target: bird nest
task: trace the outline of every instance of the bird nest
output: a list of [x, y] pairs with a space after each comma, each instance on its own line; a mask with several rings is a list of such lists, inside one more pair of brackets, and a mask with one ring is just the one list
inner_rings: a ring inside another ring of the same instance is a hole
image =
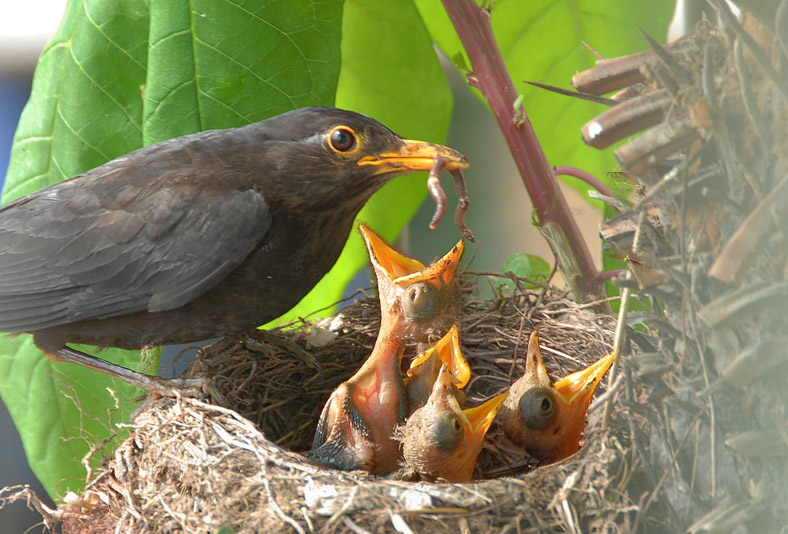
[[[462, 484], [414, 482], [379, 478], [360, 472], [342, 472], [318, 467], [299, 454], [309, 448], [319, 412], [334, 387], [351, 376], [372, 348], [380, 319], [377, 298], [359, 298], [333, 318], [284, 330], [220, 342], [200, 351], [188, 374], [211, 378], [211, 402], [188, 398], [148, 400], [130, 423], [130, 435], [106, 462], [104, 470], [90, 481], [84, 494], [59, 509], [63, 532], [188, 532], [192, 533], [245, 532], [419, 532], [423, 531], [486, 532], [624, 530], [637, 509], [627, 489], [634, 467], [626, 458], [628, 425], [615, 409], [608, 428], [602, 430], [602, 409], [591, 409], [582, 451], [560, 463], [538, 467], [514, 458], [504, 449], [500, 430], [493, 425], [477, 466], [477, 482]], [[551, 289], [525, 290], [518, 279], [514, 292], [502, 286], [492, 300], [476, 301], [466, 298], [461, 329], [462, 347], [474, 374], [467, 393], [474, 404], [501, 391], [522, 374], [528, 336], [535, 327], [540, 333], [547, 368], [557, 378], [590, 364], [611, 350], [615, 320], [609, 315], [601, 315]], [[465, 274], [463, 283], [488, 279]]]

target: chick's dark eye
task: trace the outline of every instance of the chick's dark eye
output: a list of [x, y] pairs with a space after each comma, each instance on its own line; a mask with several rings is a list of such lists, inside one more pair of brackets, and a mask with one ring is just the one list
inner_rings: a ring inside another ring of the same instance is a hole
[[452, 419], [452, 428], [453, 432], [458, 432], [462, 429], [459, 419], [455, 417], [455, 418]]
[[337, 127], [331, 131], [329, 139], [332, 148], [338, 152], [347, 152], [353, 149], [356, 145], [356, 136], [355, 132], [348, 128], [342, 127]]
[[556, 408], [555, 401], [551, 392], [545, 388], [538, 387], [530, 390], [524, 393], [520, 400], [519, 405], [521, 416], [524, 422], [530, 427], [537, 430], [546, 428], [554, 419], [556, 412]]
[[439, 296], [435, 287], [427, 283], [417, 282], [408, 287], [405, 293], [405, 300], [403, 303], [403, 311], [407, 317], [420, 321], [425, 321], [433, 318], [438, 313]]
[[446, 451], [453, 451], [458, 447], [463, 438], [463, 428], [457, 416], [453, 414], [447, 414], [431, 422], [427, 429], [428, 439], [439, 448]]

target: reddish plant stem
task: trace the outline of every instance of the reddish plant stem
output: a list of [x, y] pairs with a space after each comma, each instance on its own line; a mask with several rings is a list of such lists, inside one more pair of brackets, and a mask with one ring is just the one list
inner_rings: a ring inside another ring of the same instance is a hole
[[600, 180], [588, 172], [581, 169], [570, 166], [556, 166], [553, 173], [557, 176], [565, 175], [574, 177], [584, 182], [595, 189], [601, 194], [610, 197], [615, 197], [615, 195], [611, 189]]
[[619, 277], [624, 274], [626, 270], [621, 269], [612, 270], [606, 271], [601, 272], [596, 276], [597, 280], [608, 280]]
[[543, 234], [555, 236], [554, 228], [558, 230], [559, 238], [547, 238], [567, 282], [579, 300], [585, 300], [589, 295], [602, 296], [602, 287], [596, 276], [597, 272], [588, 248], [573, 217], [526, 113], [522, 108], [515, 110], [514, 103], [519, 97], [499, 50], [492, 29], [489, 12], [478, 6], [474, 0], [442, 0], [445, 9], [456, 31], [471, 62], [472, 73], [468, 75], [468, 83], [477, 88], [486, 100], [501, 128], [535, 209]]

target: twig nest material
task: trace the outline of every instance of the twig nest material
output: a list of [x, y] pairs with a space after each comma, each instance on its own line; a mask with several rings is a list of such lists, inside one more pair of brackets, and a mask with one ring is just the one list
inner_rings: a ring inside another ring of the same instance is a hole
[[[129, 533], [166, 532], [345, 532], [498, 531], [536, 527], [543, 531], [600, 528], [605, 524], [623, 524], [632, 509], [623, 488], [631, 470], [624, 457], [622, 423], [614, 417], [611, 431], [601, 432], [601, 409], [590, 412], [586, 446], [577, 455], [557, 464], [534, 468], [521, 460], [511, 476], [489, 477], [506, 471], [512, 459], [493, 436], [480, 457], [476, 482], [465, 484], [414, 482], [379, 478], [360, 472], [340, 472], [315, 466], [298, 453], [308, 450], [319, 412], [332, 389], [352, 374], [372, 347], [377, 329], [377, 303], [375, 298], [362, 298], [343, 310], [340, 316], [319, 323], [335, 335], [334, 341], [305, 349], [310, 327], [268, 334], [268, 343], [248, 338], [220, 342], [202, 351], [190, 369], [193, 376], [210, 376], [216, 393], [210, 402], [187, 398], [150, 400], [131, 422], [131, 434], [88, 490], [103, 495], [100, 503], [66, 521], [64, 532], [96, 532], [99, 517], [108, 530]], [[549, 371], [558, 377], [583, 367], [611, 350], [614, 322], [611, 316], [597, 315], [550, 289], [501, 295], [486, 301], [468, 301], [464, 308], [460, 339], [474, 375], [467, 389], [470, 402], [475, 404], [505, 389], [522, 371], [529, 331], [538, 327]], [[294, 343], [320, 363], [322, 373], [292, 355]]]

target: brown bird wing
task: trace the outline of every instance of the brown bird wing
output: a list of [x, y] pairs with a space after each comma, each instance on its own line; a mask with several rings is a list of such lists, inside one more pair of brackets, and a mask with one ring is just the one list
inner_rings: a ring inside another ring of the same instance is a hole
[[191, 157], [192, 166], [166, 169], [167, 145], [136, 152], [133, 166], [123, 157], [94, 170], [2, 207], [0, 215], [0, 332], [29, 331], [76, 321], [146, 310], [160, 311], [178, 308], [214, 287], [249, 255], [265, 236], [271, 225], [269, 207], [262, 195], [226, 170], [206, 170], [204, 158]]

